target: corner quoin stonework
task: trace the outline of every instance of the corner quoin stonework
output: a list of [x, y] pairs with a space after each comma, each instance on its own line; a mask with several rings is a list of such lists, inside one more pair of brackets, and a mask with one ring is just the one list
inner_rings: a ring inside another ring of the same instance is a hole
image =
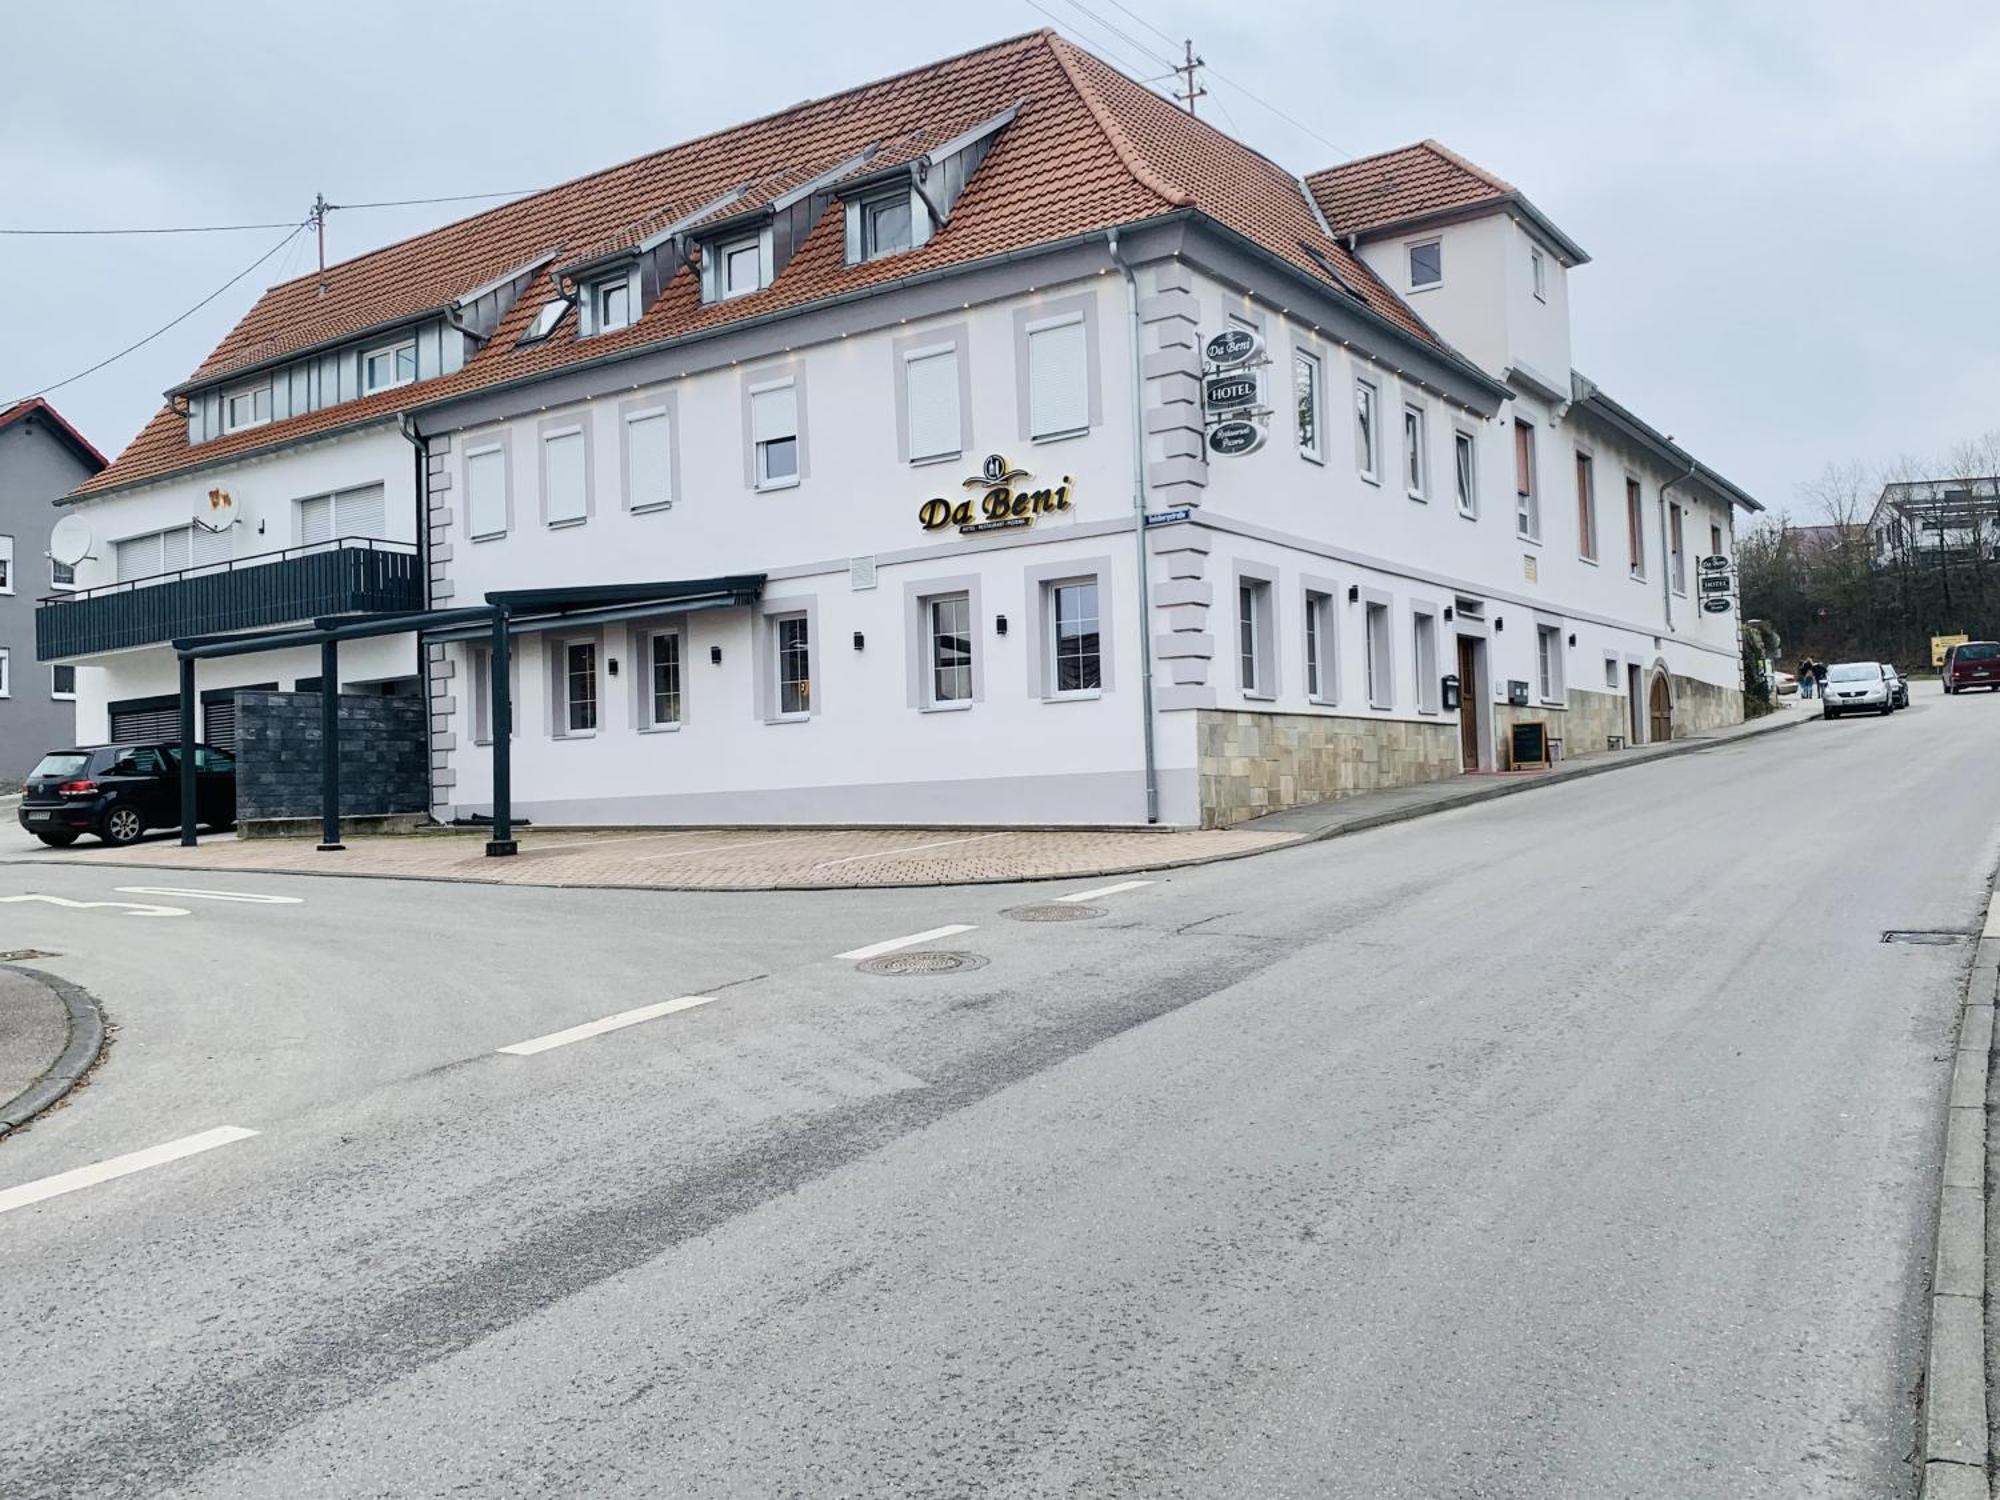
[[1423, 722], [1203, 709], [1197, 716], [1197, 762], [1203, 828], [1225, 828], [1262, 814], [1357, 793], [1446, 779], [1460, 772], [1457, 722]]

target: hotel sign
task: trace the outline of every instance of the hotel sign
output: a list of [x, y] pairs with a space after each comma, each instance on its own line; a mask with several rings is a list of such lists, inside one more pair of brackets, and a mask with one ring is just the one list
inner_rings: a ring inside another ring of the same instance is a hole
[[1264, 346], [1262, 336], [1254, 330], [1241, 327], [1232, 327], [1209, 338], [1205, 345], [1205, 355], [1210, 364], [1218, 368], [1234, 368], [1254, 361], [1262, 354]]
[[1265, 436], [1264, 429], [1253, 421], [1235, 419], [1221, 422], [1211, 427], [1208, 433], [1208, 446], [1217, 454], [1233, 456], [1253, 452], [1262, 446]]
[[1260, 382], [1255, 371], [1242, 370], [1209, 375], [1204, 381], [1204, 405], [1211, 412], [1216, 412], [1252, 408], [1259, 404]]
[[926, 532], [939, 532], [953, 527], [963, 535], [1031, 527], [1039, 517], [1073, 509], [1070, 493], [1073, 480], [1066, 474], [1056, 487], [1034, 487], [1031, 472], [1014, 468], [1004, 455], [992, 454], [985, 460], [980, 473], [962, 481], [967, 494], [959, 498], [933, 497], [919, 507], [918, 520]]

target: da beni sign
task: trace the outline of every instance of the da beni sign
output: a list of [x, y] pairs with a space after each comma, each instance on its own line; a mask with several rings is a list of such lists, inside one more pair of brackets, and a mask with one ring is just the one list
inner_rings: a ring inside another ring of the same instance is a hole
[[962, 481], [966, 494], [960, 498], [933, 497], [919, 507], [918, 520], [927, 533], [955, 527], [961, 534], [975, 534], [995, 530], [1031, 527], [1039, 517], [1073, 509], [1070, 494], [1073, 481], [1067, 474], [1056, 487], [1034, 487], [1031, 472], [1015, 468], [1004, 455], [992, 454], [983, 463], [980, 473]]

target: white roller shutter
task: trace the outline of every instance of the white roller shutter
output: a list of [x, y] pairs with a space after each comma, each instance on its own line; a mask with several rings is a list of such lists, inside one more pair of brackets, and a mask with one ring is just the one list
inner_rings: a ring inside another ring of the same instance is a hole
[[332, 496], [315, 496], [300, 502], [300, 540], [302, 545], [314, 545], [330, 541], [334, 534], [334, 504]]
[[629, 504], [635, 509], [671, 503], [670, 420], [664, 408], [632, 414], [626, 421], [627, 480]]
[[121, 540], [115, 543], [116, 581], [128, 582], [153, 576], [161, 571], [160, 564], [161, 548], [158, 533], [146, 536]]
[[955, 455], [961, 450], [961, 419], [959, 397], [958, 362], [954, 346], [948, 345], [911, 354], [905, 361], [909, 431], [909, 456], [912, 461]]
[[574, 428], [546, 436], [544, 443], [544, 471], [547, 490], [545, 498], [546, 520], [551, 523], [582, 519], [587, 513], [586, 491], [585, 438], [581, 429]]
[[506, 477], [506, 461], [503, 449], [493, 447], [468, 453], [465, 463], [468, 521], [471, 536], [500, 535], [507, 530]]
[[797, 428], [795, 387], [790, 381], [781, 385], [752, 391], [752, 415], [753, 441], [760, 442], [797, 437]]
[[228, 528], [212, 531], [204, 527], [190, 527], [191, 561], [194, 565], [203, 566], [229, 561], [233, 555], [232, 529]]
[[1084, 323], [1078, 318], [1049, 326], [1030, 329], [1028, 335], [1031, 420], [1032, 436], [1041, 437], [1086, 429], [1089, 425], [1087, 350]]
[[383, 539], [386, 520], [385, 491], [382, 485], [374, 484], [340, 492], [334, 496], [333, 518], [335, 536], [374, 539]]

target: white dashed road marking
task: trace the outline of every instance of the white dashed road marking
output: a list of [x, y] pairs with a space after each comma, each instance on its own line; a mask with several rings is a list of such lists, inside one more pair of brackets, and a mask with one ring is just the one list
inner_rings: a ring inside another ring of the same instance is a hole
[[220, 1127], [157, 1146], [0, 1191], [0, 1214], [5, 1212], [255, 1136], [259, 1132], [239, 1127]]
[[714, 996], [687, 996], [634, 1009], [543, 1036], [497, 1049], [502, 1054], [528, 1056], [587, 1039], [662, 1016], [713, 1003]]
[[994, 833], [951, 839], [849, 856], [816, 863], [810, 868], [819, 869], [865, 860], [889, 857], [926, 850], [981, 841], [1006, 836], [1010, 829]]
[[1131, 880], [1099, 888], [1057, 897], [1057, 901], [1068, 903], [1081, 903], [1152, 885], [1155, 882], [1148, 880]]
[[953, 936], [975, 930], [975, 924], [951, 924], [913, 934], [876, 943], [835, 955], [838, 959], [861, 961], [917, 944]]
[[252, 904], [286, 905], [303, 903], [302, 897], [236, 891], [229, 891], [183, 888], [147, 887], [116, 887], [119, 893], [185, 897]]
[[182, 917], [190, 914], [187, 909], [153, 904], [110, 901], [77, 901], [43, 894], [25, 894], [0, 898], [0, 904], [35, 902], [76, 910], [113, 909], [121, 911], [124, 915], [142, 917]]

